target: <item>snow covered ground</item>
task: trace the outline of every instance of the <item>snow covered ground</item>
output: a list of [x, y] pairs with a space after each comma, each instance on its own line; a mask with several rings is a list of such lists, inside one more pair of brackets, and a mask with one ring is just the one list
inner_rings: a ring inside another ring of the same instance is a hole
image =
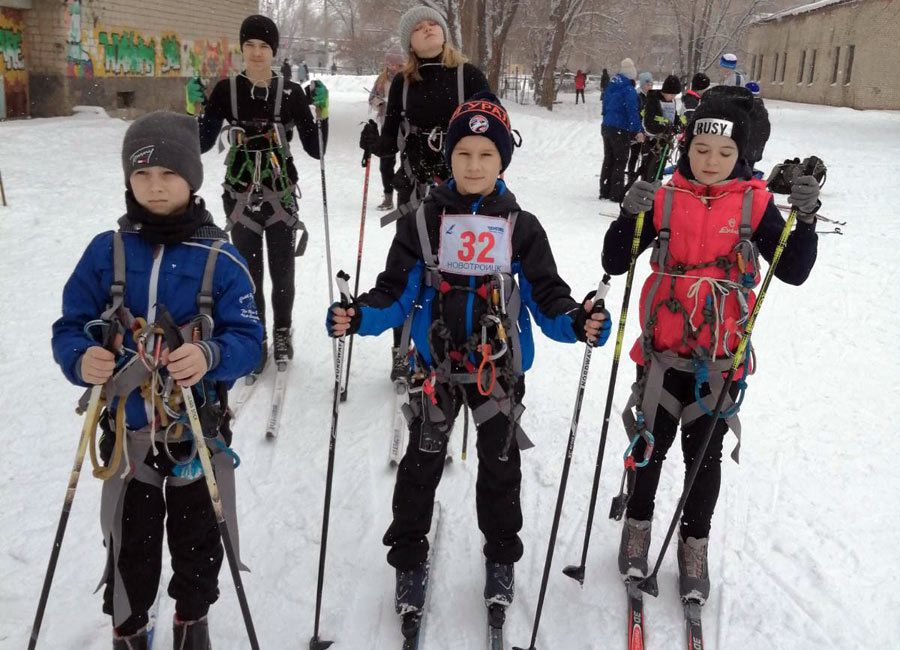
[[[896, 182], [900, 113], [768, 102], [773, 128], [763, 169], [787, 157], [819, 154], [829, 166], [822, 213], [848, 222], [844, 236], [820, 236], [818, 263], [809, 281], [799, 288], [773, 283], [754, 335], [760, 365], [745, 402], [742, 465], [727, 462], [711, 542], [712, 597], [703, 612], [708, 649], [781, 647], [808, 650], [886, 647], [896, 645], [900, 475], [894, 465], [900, 453], [900, 378], [895, 347], [900, 286], [893, 278], [900, 232], [900, 186]], [[93, 234], [113, 227], [123, 208], [120, 145], [127, 122], [91, 116], [0, 123], [0, 161], [9, 207], [0, 207], [0, 382], [0, 451], [0, 649], [25, 647], [81, 425], [73, 410], [80, 390], [66, 383], [52, 359], [48, 340], [64, 282]], [[294, 365], [280, 440], [263, 440], [268, 376], [236, 425], [235, 448], [244, 461], [237, 473], [243, 557], [252, 570], [244, 579], [262, 648], [305, 647], [312, 628], [331, 400], [332, 350], [322, 328], [328, 300], [318, 163], [300, 154], [303, 217], [312, 233], [308, 252], [298, 265]], [[393, 474], [386, 464], [392, 389], [387, 379], [389, 341], [356, 340], [349, 400], [341, 411], [321, 634], [347, 649], [399, 647], [400, 635], [392, 607], [393, 580], [380, 539], [389, 521]], [[594, 358], [538, 644], [545, 649], [624, 648], [626, 603], [615, 565], [620, 525], [605, 519], [609, 499], [618, 488], [625, 438], [618, 418], [634, 369], [626, 361], [620, 371], [585, 588], [561, 576], [562, 565], [579, 560], [613, 344], [594, 354]], [[599, 253], [612, 205], [596, 200], [602, 151], [598, 94], [576, 107], [570, 95], [552, 112], [510, 104], [513, 124], [525, 138], [506, 177], [523, 206], [541, 217], [560, 268], [578, 297], [595, 286], [600, 276]], [[517, 567], [517, 597], [508, 617], [507, 640], [525, 646], [530, 635], [583, 349], [538, 337], [536, 365], [529, 375], [524, 426], [539, 446], [523, 456], [524, 557]], [[437, 492], [444, 508], [425, 645], [429, 648], [483, 648], [482, 559], [474, 505], [475, 452], [460, 463], [458, 432], [451, 444], [458, 454]], [[100, 482], [83, 472], [42, 630], [41, 649], [109, 648], [109, 624], [93, 591], [104, 563], [98, 520]], [[357, 140], [371, 78], [325, 77], [332, 88], [332, 136], [326, 160], [334, 267], [354, 271], [363, 179]], [[646, 600], [647, 642], [651, 648], [678, 648], [682, 643], [673, 549], [660, 572], [660, 598]], [[219, 650], [248, 647], [229, 572], [222, 570], [220, 602], [211, 611], [213, 645]], [[664, 472], [657, 502], [655, 555], [682, 485], [680, 453], [674, 450]], [[369, 210], [361, 285], [368, 288], [380, 269], [394, 229], [377, 228], [378, 213]], [[206, 154], [204, 197], [221, 224], [222, 154]], [[608, 303], [618, 319], [624, 281], [616, 279]], [[380, 188], [376, 166], [371, 177], [369, 206], [378, 202]], [[634, 315], [628, 325], [629, 346], [639, 330]], [[163, 623], [159, 648], [168, 646], [171, 632]], [[161, 621], [171, 620], [172, 604], [164, 599]], [[642, 257], [636, 282], [642, 282], [649, 263]]]

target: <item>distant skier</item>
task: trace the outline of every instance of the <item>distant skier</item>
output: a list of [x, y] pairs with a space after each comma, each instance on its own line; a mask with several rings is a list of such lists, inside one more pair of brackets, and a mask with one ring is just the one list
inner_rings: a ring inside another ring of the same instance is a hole
[[[662, 466], [681, 422], [681, 445], [686, 468], [695, 460], [715, 403], [756, 298], [751, 288], [760, 282], [759, 253], [770, 264], [785, 223], [763, 181], [751, 178], [751, 170], [743, 160], [747, 152], [750, 101], [703, 100], [686, 130], [686, 149], [671, 180], [662, 188], [643, 180], [635, 183], [623, 201], [620, 215], [606, 233], [602, 253], [603, 268], [612, 275], [628, 271], [636, 214], [645, 213], [639, 250], [653, 246], [652, 270], [639, 299], [642, 333], [630, 352], [637, 365], [637, 380], [623, 416], [629, 437], [641, 436], [633, 450], [633, 460], [644, 460], [647, 431], [656, 438], [648, 465], [636, 468], [620, 544], [619, 571], [628, 578], [646, 576], [654, 502]], [[722, 414], [731, 414], [719, 420], [683, 512], [677, 549], [681, 598], [703, 604], [709, 596], [708, 546], [711, 520], [719, 493], [723, 439], [729, 427], [738, 432], [737, 409], [744, 387], [741, 382], [751, 370], [749, 348]], [[795, 180], [789, 200], [800, 212], [799, 222], [790, 236], [774, 275], [787, 284], [800, 285], [806, 280], [816, 260], [817, 242], [815, 227], [819, 188], [812, 175]]]
[[702, 96], [706, 92], [710, 85], [710, 80], [708, 76], [702, 72], [698, 72], [692, 77], [690, 89], [682, 95], [682, 104], [684, 111], [684, 117], [686, 121], [690, 121], [694, 112], [699, 104]]
[[283, 63], [281, 67], [281, 73], [285, 80], [292, 80], [292, 67], [289, 62], [288, 59], [284, 59]]
[[[626, 168], [626, 179], [625, 190], [627, 191], [639, 176], [642, 153], [645, 144], [635, 139], [630, 145], [628, 162]], [[644, 115], [648, 93], [652, 90], [653, 84], [652, 74], [648, 72], [643, 72], [638, 75], [637, 83], [638, 97], [638, 110], [642, 123]]]
[[642, 143], [645, 138], [638, 108], [637, 93], [631, 82], [638, 76], [635, 66], [631, 58], [626, 58], [621, 61], [620, 72], [610, 82], [602, 99], [603, 122], [601, 129], [604, 146], [599, 198], [621, 203], [625, 193], [625, 170], [628, 160], [632, 138]]
[[640, 176], [644, 180], [652, 181], [661, 176], [658, 168], [665, 163], [665, 159], [672, 151], [675, 137], [683, 127], [682, 116], [678, 114], [675, 99], [681, 91], [680, 81], [675, 75], [669, 75], [664, 81], [661, 89], [652, 90], [648, 93], [643, 113], [643, 127], [647, 137], [643, 145]]
[[722, 76], [721, 85], [743, 87], [744, 83], [744, 74], [738, 70], [738, 58], [732, 53], [725, 53], [720, 58], [719, 66]]
[[[450, 172], [441, 152], [441, 146], [449, 121], [457, 106], [474, 93], [489, 89], [487, 80], [480, 69], [466, 62], [465, 56], [446, 40], [448, 28], [442, 15], [431, 7], [417, 6], [408, 10], [400, 19], [400, 42], [408, 57], [400, 73], [393, 78], [389, 89], [385, 120], [380, 136], [375, 120], [369, 120], [360, 136], [360, 148], [380, 157], [400, 154], [400, 168], [394, 178], [394, 187], [397, 191], [397, 209], [388, 215], [397, 220], [414, 213], [418, 205], [432, 187], [449, 178]], [[405, 380], [409, 373], [408, 359], [398, 354], [401, 334], [399, 326], [394, 333], [391, 379], [395, 381]]]
[[[227, 388], [238, 378], [251, 372], [259, 361], [262, 330], [252, 299], [252, 285], [241, 256], [214, 222], [197, 192], [204, 180], [195, 119], [161, 111], [142, 116], [129, 126], [122, 145], [126, 211], [116, 230], [99, 233], [88, 246], [63, 290], [62, 317], [53, 324], [53, 356], [70, 382], [83, 387], [106, 384], [107, 406], [101, 418], [100, 456], [105, 467], [100, 514], [106, 558], [102, 611], [112, 617], [114, 650], [147, 649], [149, 613], [157, 597], [165, 536], [174, 571], [167, 592], [175, 600], [174, 648], [186, 650], [207, 650], [209, 643], [208, 609], [219, 597], [218, 576], [224, 554], [216, 519], [197, 453], [210, 453], [219, 485], [234, 485], [234, 463], [228, 453], [232, 438], [227, 411]], [[189, 387], [205, 413], [203, 434], [210, 444], [199, 451], [175, 420], [186, 417], [178, 386]], [[153, 333], [163, 304], [177, 323], [197, 335], [176, 349], [166, 349], [161, 335]], [[115, 317], [123, 326], [122, 359], [100, 345], [102, 326]], [[232, 539], [236, 539], [235, 504], [222, 491]], [[162, 393], [168, 377], [178, 381], [173, 391]], [[200, 300], [208, 288], [209, 303]], [[220, 245], [221, 253], [207, 249]], [[124, 393], [112, 394], [117, 385]]]
[[576, 102], [575, 102], [577, 106], [578, 102], [579, 94], [583, 103], [585, 103], [584, 93], [586, 81], [586, 74], [579, 69], [576, 73], [574, 79]]
[[[379, 128], [383, 128], [386, 113], [389, 89], [392, 81], [404, 64], [405, 58], [401, 51], [391, 48], [386, 54], [382, 70], [375, 81], [369, 95], [369, 107], [376, 112], [376, 122]], [[384, 196], [382, 203], [377, 206], [378, 210], [393, 210], [393, 190], [394, 168], [396, 161], [396, 154], [392, 155], [385, 155], [380, 158], [380, 167]]]
[[519, 533], [522, 526], [520, 445], [524, 438], [517, 423], [525, 390], [524, 376], [534, 357], [529, 311], [548, 337], [561, 342], [589, 341], [595, 346], [603, 345], [609, 334], [609, 314], [590, 301], [576, 302], [557, 271], [549, 240], [536, 216], [522, 209], [499, 176], [509, 165], [514, 148], [508, 114], [494, 95], [483, 91], [459, 106], [448, 124], [444, 140], [445, 164], [452, 169], [452, 178], [433, 188], [414, 214], [402, 219], [375, 287], [348, 306], [333, 305], [326, 316], [329, 335], [377, 335], [410, 319], [409, 327], [416, 344], [416, 368], [408, 446], [398, 470], [393, 499], [393, 521], [384, 536], [389, 564], [396, 569], [396, 609], [403, 617], [404, 635], [415, 637], [423, 611], [429, 570], [427, 541], [436, 489], [442, 475], [449, 433], [464, 401], [471, 408], [477, 431], [478, 476], [475, 488], [478, 524], [485, 538], [486, 573], [484, 599], [496, 621], [513, 599], [513, 567], [524, 552]]
[[610, 82], [610, 77], [606, 68], [603, 68], [602, 71], [600, 83], [601, 88], [601, 92], [605, 91], [607, 87]]

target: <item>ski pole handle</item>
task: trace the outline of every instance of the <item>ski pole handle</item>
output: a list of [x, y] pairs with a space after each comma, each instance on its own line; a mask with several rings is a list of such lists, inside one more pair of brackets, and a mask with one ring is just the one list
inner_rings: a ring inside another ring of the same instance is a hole
[[350, 276], [342, 270], [337, 273], [336, 280], [341, 299], [340, 302], [341, 307], [346, 309], [353, 300], [350, 290], [349, 285]]
[[611, 276], [605, 273], [602, 278], [595, 293], [593, 303], [594, 301], [595, 308], [599, 305], [601, 309], [605, 309], [605, 299], [610, 289], [610, 282]]

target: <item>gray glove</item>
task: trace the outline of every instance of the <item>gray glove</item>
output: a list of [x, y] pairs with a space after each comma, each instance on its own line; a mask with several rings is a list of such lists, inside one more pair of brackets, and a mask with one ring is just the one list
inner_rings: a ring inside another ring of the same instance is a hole
[[621, 205], [622, 210], [628, 214], [634, 216], [641, 212], [647, 212], [653, 208], [655, 192], [660, 186], [659, 182], [652, 183], [642, 180], [637, 180], [628, 191]]
[[798, 209], [801, 215], [807, 216], [814, 215], [817, 211], [821, 204], [818, 200], [820, 189], [818, 181], [811, 175], [800, 176], [793, 181], [791, 188], [791, 193], [788, 199], [789, 203]]

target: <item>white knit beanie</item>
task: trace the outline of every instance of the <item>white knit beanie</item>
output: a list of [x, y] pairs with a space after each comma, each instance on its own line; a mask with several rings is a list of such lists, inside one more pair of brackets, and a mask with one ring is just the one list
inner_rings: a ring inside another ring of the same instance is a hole
[[637, 70], [635, 65], [631, 58], [626, 58], [621, 61], [619, 73], [629, 79], [634, 80], [637, 76]]
[[399, 25], [400, 39], [400, 43], [406, 53], [412, 48], [410, 42], [412, 33], [418, 23], [424, 20], [432, 20], [438, 23], [443, 31], [445, 41], [449, 41], [449, 32], [447, 24], [445, 20], [441, 14], [433, 8], [425, 6], [418, 6], [410, 9], [401, 17]]

